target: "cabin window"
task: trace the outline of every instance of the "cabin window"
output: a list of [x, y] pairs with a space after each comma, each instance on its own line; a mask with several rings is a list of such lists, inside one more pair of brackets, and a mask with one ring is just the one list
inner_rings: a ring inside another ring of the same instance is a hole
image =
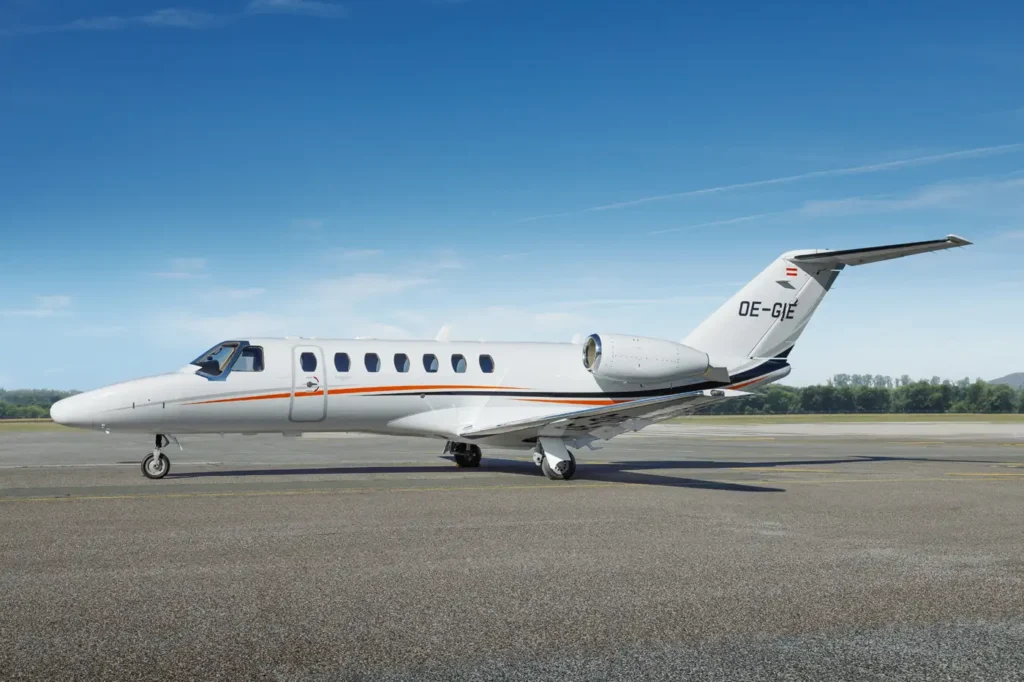
[[439, 368], [439, 363], [435, 354], [425, 354], [423, 357], [423, 363], [425, 371], [429, 373], [436, 373]]
[[466, 360], [464, 356], [460, 354], [454, 354], [451, 358], [452, 365], [453, 369], [456, 373], [465, 373], [467, 368]]
[[375, 353], [366, 353], [364, 357], [364, 363], [368, 372], [379, 372], [381, 367], [380, 357]]
[[264, 368], [264, 357], [262, 347], [254, 346], [245, 346], [232, 368], [233, 372], [237, 371], [248, 372], [261, 372]]
[[317, 368], [317, 359], [315, 354], [311, 352], [303, 352], [300, 356], [300, 366], [304, 372], [314, 372]]
[[482, 372], [487, 373], [494, 373], [494, 361], [490, 355], [479, 355], [479, 364]]
[[408, 356], [405, 354], [399, 353], [394, 355], [394, 364], [397, 371], [401, 373], [407, 373], [410, 368], [410, 362]]
[[334, 364], [337, 372], [349, 372], [350, 368], [350, 359], [347, 353], [336, 353], [334, 357]]

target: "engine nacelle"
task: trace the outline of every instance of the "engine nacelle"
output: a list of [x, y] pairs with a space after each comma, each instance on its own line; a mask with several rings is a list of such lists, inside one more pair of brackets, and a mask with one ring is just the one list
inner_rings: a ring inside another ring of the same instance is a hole
[[585, 340], [583, 351], [583, 365], [595, 376], [602, 379], [632, 383], [669, 382], [703, 374], [709, 369], [710, 363], [708, 354], [685, 345], [662, 339], [614, 334], [593, 334]]

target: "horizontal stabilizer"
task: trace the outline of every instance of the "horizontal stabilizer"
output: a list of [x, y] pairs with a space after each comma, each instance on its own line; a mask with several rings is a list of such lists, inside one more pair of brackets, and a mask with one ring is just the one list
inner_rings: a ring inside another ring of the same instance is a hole
[[955, 235], [949, 235], [944, 239], [854, 249], [822, 252], [792, 256], [790, 260], [804, 264], [837, 265], [858, 265], [870, 263], [923, 253], [970, 245], [971, 242]]

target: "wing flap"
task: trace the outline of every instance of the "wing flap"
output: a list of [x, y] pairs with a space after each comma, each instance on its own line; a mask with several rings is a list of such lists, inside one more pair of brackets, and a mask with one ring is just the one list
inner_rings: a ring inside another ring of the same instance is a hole
[[623, 432], [639, 430], [652, 423], [691, 412], [699, 408], [725, 399], [744, 396], [750, 393], [728, 389], [711, 389], [673, 395], [639, 399], [613, 405], [595, 407], [558, 414], [512, 421], [486, 426], [472, 426], [459, 432], [461, 436], [469, 439], [520, 434], [525, 438], [544, 436], [561, 437], [569, 436], [585, 440], [606, 439]]

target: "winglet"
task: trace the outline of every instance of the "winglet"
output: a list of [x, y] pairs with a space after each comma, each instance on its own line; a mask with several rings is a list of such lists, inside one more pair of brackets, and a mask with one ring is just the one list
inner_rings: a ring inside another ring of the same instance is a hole
[[435, 337], [435, 341], [440, 342], [448, 342], [451, 330], [451, 325], [445, 324], [440, 329]]

